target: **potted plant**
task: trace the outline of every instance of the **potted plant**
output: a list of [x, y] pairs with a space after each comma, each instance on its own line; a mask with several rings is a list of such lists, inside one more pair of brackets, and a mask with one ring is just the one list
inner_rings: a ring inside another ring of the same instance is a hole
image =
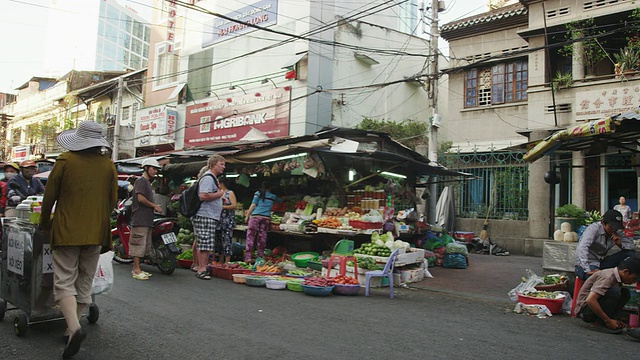
[[622, 73], [631, 73], [636, 71], [640, 66], [640, 51], [633, 47], [627, 46], [623, 48], [617, 53], [614, 53], [613, 56], [615, 62], [617, 66], [615, 67]]
[[577, 230], [577, 226], [582, 225], [586, 216], [585, 210], [573, 204], [566, 204], [562, 206], [555, 209], [555, 213], [556, 221], [556, 228], [561, 230], [561, 223], [568, 222], [571, 226], [571, 231]]
[[552, 79], [551, 88], [552, 86], [552, 91], [556, 92], [560, 89], [569, 87], [573, 82], [572, 74], [570, 73], [565, 72], [557, 71], [554, 78]]

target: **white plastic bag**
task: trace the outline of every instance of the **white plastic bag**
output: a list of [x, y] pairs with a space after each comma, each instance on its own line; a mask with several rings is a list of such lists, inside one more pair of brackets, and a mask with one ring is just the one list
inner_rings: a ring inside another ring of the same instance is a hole
[[545, 282], [530, 269], [526, 269], [527, 277], [526, 279], [508, 293], [510, 300], [514, 301], [518, 300], [517, 294], [525, 294], [529, 292], [535, 292], [535, 286], [539, 284], [543, 284]]
[[112, 262], [114, 255], [114, 251], [109, 251], [100, 255], [100, 256], [93, 281], [92, 288], [92, 295], [105, 294], [110, 292], [113, 286], [114, 279], [114, 275]]

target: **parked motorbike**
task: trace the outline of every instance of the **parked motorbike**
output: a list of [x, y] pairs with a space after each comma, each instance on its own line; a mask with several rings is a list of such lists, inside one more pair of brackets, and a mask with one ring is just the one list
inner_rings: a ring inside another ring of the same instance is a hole
[[[173, 273], [176, 267], [176, 255], [181, 253], [182, 249], [176, 245], [177, 238], [173, 230], [176, 219], [172, 218], [163, 217], [154, 219], [153, 225], [151, 253], [146, 255], [144, 259], [141, 259], [144, 263], [156, 266], [164, 274], [169, 275]], [[116, 219], [116, 224], [115, 228], [111, 230], [112, 241], [115, 261], [122, 264], [128, 264], [133, 262], [133, 257], [129, 256], [129, 242], [131, 231], [131, 225], [130, 227], [132, 199], [128, 198], [120, 202], [114, 212]]]

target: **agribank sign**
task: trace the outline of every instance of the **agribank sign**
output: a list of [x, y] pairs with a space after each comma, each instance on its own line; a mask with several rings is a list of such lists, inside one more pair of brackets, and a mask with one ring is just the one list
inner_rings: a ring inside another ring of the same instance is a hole
[[241, 140], [253, 127], [271, 138], [281, 137], [289, 135], [289, 112], [290, 88], [286, 87], [263, 92], [255, 95], [251, 94], [233, 98], [211, 101], [187, 106], [185, 117], [185, 129], [184, 148], [224, 142], [231, 142]]
[[238, 21], [236, 22], [221, 18], [216, 18], [204, 24], [202, 48], [252, 31], [258, 30], [246, 24], [256, 25], [262, 27], [274, 25], [277, 23], [277, 12], [278, 0], [263, 0], [223, 15]]
[[143, 109], [136, 112], [135, 133], [134, 147], [139, 147], [163, 144], [171, 143], [175, 142], [175, 136], [177, 116], [177, 111], [169, 109], [165, 106], [158, 106]]

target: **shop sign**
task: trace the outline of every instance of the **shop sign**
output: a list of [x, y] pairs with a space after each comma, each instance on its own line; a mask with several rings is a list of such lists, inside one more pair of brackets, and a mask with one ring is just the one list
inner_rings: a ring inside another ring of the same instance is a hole
[[222, 18], [215, 17], [204, 24], [202, 47], [206, 47], [216, 43], [222, 41], [257, 30], [257, 28], [249, 26], [248, 24], [265, 27], [277, 24], [278, 8], [278, 0], [263, 0], [223, 15], [238, 21], [233, 21]]
[[167, 7], [167, 32], [165, 40], [166, 44], [166, 53], [173, 53], [175, 40], [176, 19], [177, 11], [177, 5], [175, 0], [165, 0]]
[[158, 106], [140, 110], [136, 112], [135, 134], [134, 147], [138, 147], [172, 143], [175, 141], [175, 133], [177, 117], [177, 112], [164, 106]]
[[17, 147], [13, 147], [11, 150], [11, 159], [15, 161], [19, 161], [28, 160], [30, 154], [29, 147], [24, 146], [21, 146]]
[[184, 148], [190, 147], [237, 141], [241, 140], [252, 128], [260, 131], [270, 138], [282, 137], [289, 135], [289, 109], [290, 91], [279, 88], [257, 94], [252, 94], [228, 99], [218, 100], [187, 106], [185, 118], [185, 131]]
[[43, 244], [43, 248], [42, 269], [42, 273], [45, 274], [53, 273], [53, 265], [52, 248], [51, 250], [50, 244]]
[[627, 112], [632, 110], [640, 106], [640, 86], [622, 86], [620, 87], [615, 87], [604, 90], [586, 91], [576, 93], [575, 109], [574, 116], [576, 120], [592, 120]]

